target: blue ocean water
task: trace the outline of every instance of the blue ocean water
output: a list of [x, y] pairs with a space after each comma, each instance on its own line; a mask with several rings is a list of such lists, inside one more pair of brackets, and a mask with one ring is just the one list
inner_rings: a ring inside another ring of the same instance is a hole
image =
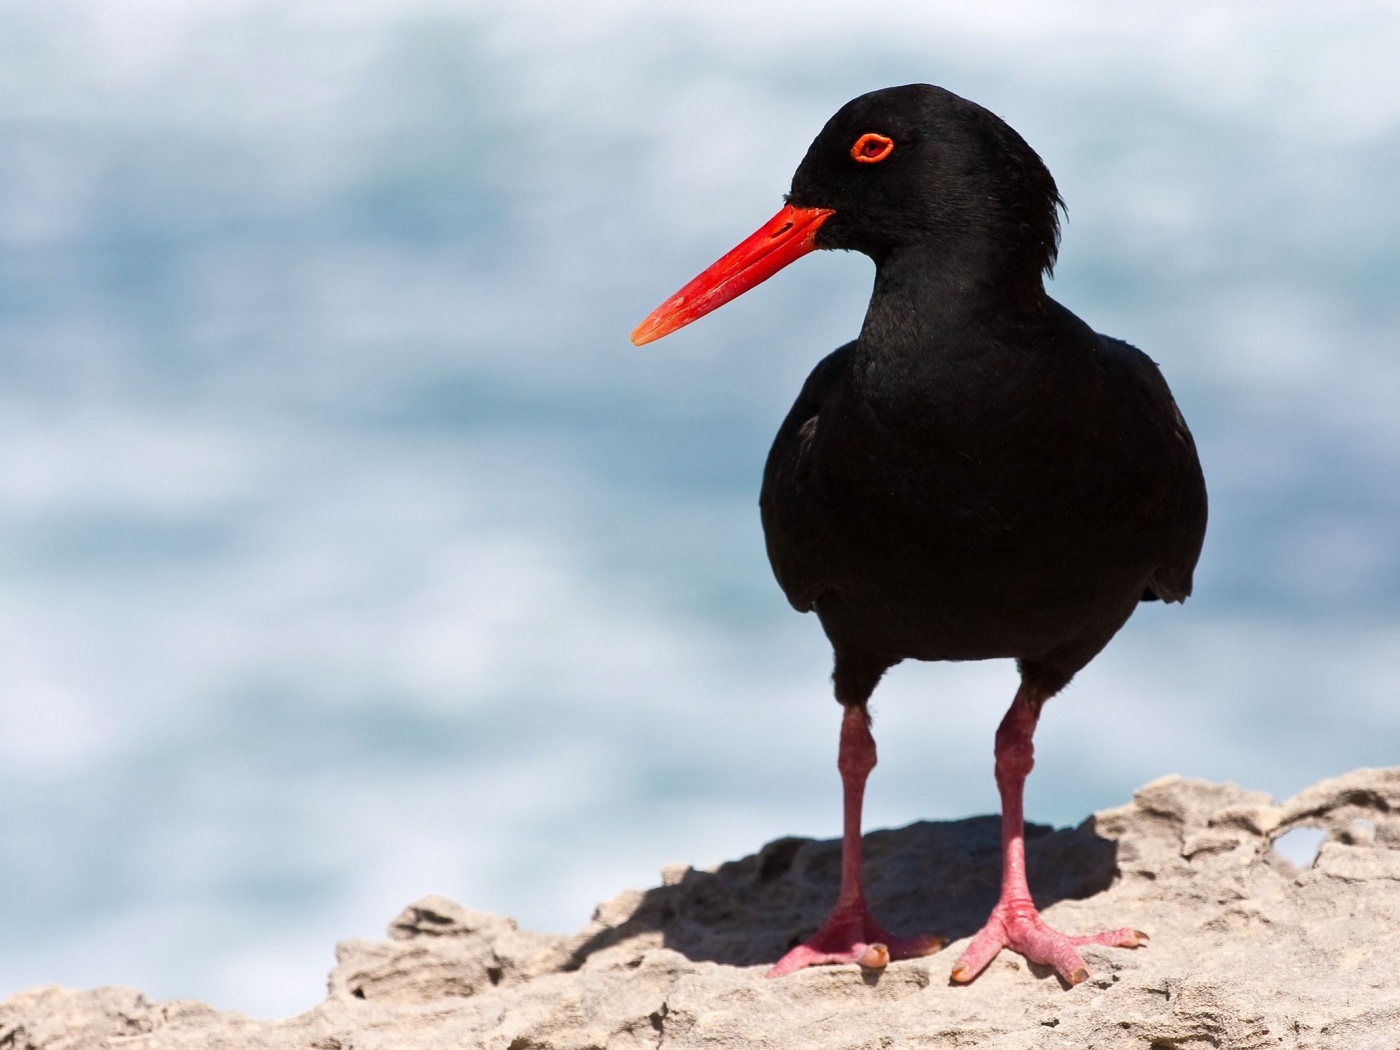
[[[861, 5], [375, 3], [336, 5], [60, 2], [0, 7], [0, 994], [38, 983], [126, 984], [273, 1017], [316, 1002], [338, 938], [376, 935], [404, 902], [433, 891], [549, 929], [577, 928], [597, 901], [675, 861], [714, 864], [783, 834], [835, 835], [839, 822], [827, 651], [816, 621], [789, 610], [765, 563], [755, 498], [766, 446], [812, 362], [857, 330], [872, 274], [866, 259], [822, 252], [666, 342], [637, 351], [625, 334], [662, 298], [771, 214], [810, 138], [847, 97], [894, 82], [936, 81], [1001, 113], [1045, 156], [1070, 207], [1053, 294], [1098, 327], [1140, 345], [1161, 362], [1196, 433], [1212, 490], [1212, 520], [1195, 596], [1185, 608], [1146, 607], [1045, 716], [1027, 805], [1035, 820], [1072, 822], [1168, 771], [1230, 780], [1282, 794], [1359, 765], [1394, 764], [1400, 751], [1400, 305], [1400, 77], [1393, 65], [1400, 15], [1363, 3], [1239, 10], [1113, 4]], [[876, 694], [882, 762], [870, 785], [869, 826], [996, 810], [990, 739], [1015, 683], [1008, 665], [901, 666]]]

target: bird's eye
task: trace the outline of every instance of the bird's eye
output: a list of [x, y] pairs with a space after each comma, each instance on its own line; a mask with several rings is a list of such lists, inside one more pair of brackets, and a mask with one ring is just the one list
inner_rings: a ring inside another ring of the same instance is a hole
[[877, 163], [887, 158], [894, 149], [894, 141], [888, 137], [877, 133], [867, 133], [860, 136], [851, 149], [850, 154], [855, 161], [862, 163]]

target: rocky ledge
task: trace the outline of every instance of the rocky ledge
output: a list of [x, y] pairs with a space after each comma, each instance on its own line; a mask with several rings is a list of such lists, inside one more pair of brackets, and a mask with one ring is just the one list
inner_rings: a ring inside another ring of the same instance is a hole
[[[667, 868], [658, 888], [626, 892], [599, 907], [587, 929], [568, 937], [520, 931], [513, 921], [432, 896], [410, 906], [389, 926], [387, 941], [342, 943], [325, 1003], [294, 1019], [264, 1023], [194, 1002], [152, 1003], [136, 990], [38, 988], [0, 1002], [0, 1050], [175, 1050], [406, 1050], [481, 1047], [497, 1050], [630, 1050], [634, 1048], [1047, 1048], [1396, 1050], [1400, 1045], [1400, 769], [1362, 770], [1318, 784], [1283, 804], [1242, 788], [1170, 776], [1146, 785], [1126, 806], [1097, 813], [1076, 830], [1027, 829], [1032, 888], [1050, 923], [1069, 932], [1127, 925], [1150, 933], [1151, 946], [1134, 951], [1090, 947], [1084, 953], [1094, 975], [1069, 989], [1052, 973], [1006, 952], [970, 987], [949, 984], [951, 963], [990, 909], [998, 880], [999, 838], [995, 817], [924, 823], [866, 836], [872, 905], [894, 930], [945, 932], [952, 942], [940, 953], [871, 973], [851, 966], [811, 969], [774, 982], [764, 978], [765, 966], [817, 926], [834, 895], [840, 856], [837, 842], [785, 838], [713, 871]], [[1279, 836], [1305, 826], [1327, 833], [1311, 865], [1298, 869], [1272, 848]]]

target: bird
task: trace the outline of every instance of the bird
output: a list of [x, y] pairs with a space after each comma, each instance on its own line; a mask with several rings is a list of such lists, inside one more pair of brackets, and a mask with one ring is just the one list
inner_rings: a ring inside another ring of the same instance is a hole
[[1100, 652], [1143, 601], [1182, 602], [1189, 596], [1206, 529], [1208, 494], [1193, 437], [1155, 361], [1127, 342], [1097, 332], [1045, 291], [1059, 250], [1062, 199], [1046, 164], [1018, 133], [990, 110], [940, 87], [912, 83], [865, 93], [842, 106], [820, 131], [797, 168], [779, 213], [658, 307], [632, 333], [633, 344], [647, 344], [701, 317], [815, 249], [853, 250], [874, 260], [875, 284], [858, 336], [816, 364], [779, 429], [764, 468], [759, 504], [768, 557], [777, 581], [795, 610], [815, 613], [833, 649], [833, 692], [843, 711], [837, 752], [844, 807], [841, 883], [831, 914], [812, 937], [788, 951], [768, 973], [775, 978], [815, 964], [854, 963], [870, 968], [936, 951], [941, 937], [891, 935], [868, 909], [861, 871], [861, 810], [866, 781], [877, 760], [868, 703], [884, 672], [902, 661], [1014, 660], [1020, 683], [994, 737], [994, 771], [1001, 802], [1002, 878], [999, 900], [950, 971], [953, 984], [971, 982], [1005, 948], [1054, 969], [1069, 987], [1088, 979], [1082, 946], [1140, 947], [1148, 934], [1129, 928], [1074, 935], [1047, 926], [1030, 897], [1025, 866], [1023, 788], [1034, 763], [1033, 734], [1045, 704]]

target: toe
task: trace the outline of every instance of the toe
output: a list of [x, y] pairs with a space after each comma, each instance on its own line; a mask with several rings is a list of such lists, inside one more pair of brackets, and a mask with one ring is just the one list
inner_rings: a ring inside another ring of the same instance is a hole
[[867, 946], [855, 960], [861, 967], [868, 969], [884, 969], [890, 963], [890, 953], [886, 945], [882, 943], [875, 943]]

